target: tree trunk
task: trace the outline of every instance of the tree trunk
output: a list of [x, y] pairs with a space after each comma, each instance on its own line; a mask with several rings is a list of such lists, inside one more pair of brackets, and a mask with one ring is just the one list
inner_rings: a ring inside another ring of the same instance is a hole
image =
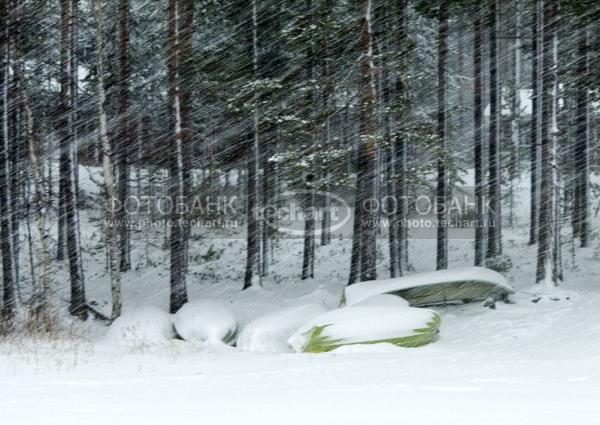
[[7, 0], [3, 0], [0, 4], [0, 34], [2, 62], [0, 70], [0, 111], [2, 115], [2, 130], [0, 136], [1, 143], [0, 154], [0, 248], [2, 256], [3, 294], [2, 319], [2, 328], [10, 330], [15, 314], [16, 304], [13, 265], [10, 211], [11, 204], [9, 186], [10, 173], [8, 153], [9, 149], [8, 121], [9, 111], [9, 99], [8, 95], [9, 85], [9, 31], [8, 18], [9, 12]]
[[538, 127], [539, 107], [539, 43], [540, 34], [539, 25], [539, 0], [535, 0], [532, 16], [533, 21], [532, 30], [532, 74], [531, 119], [530, 142], [530, 218], [529, 245], [533, 245], [537, 242], [538, 228], [538, 173], [539, 125]]
[[407, 45], [408, 41], [406, 21], [408, 0], [402, 0], [397, 3], [397, 47], [401, 52], [401, 56], [398, 61], [395, 79], [395, 97], [397, 113], [395, 121], [395, 136], [393, 141], [395, 148], [394, 162], [399, 163], [394, 170], [400, 175], [396, 184], [396, 196], [398, 208], [398, 213], [396, 218], [397, 224], [398, 263], [397, 276], [402, 275], [408, 268], [408, 228], [406, 224], [408, 217], [408, 151], [407, 140], [402, 126], [410, 107], [403, 75], [406, 71], [404, 55], [408, 53]]
[[306, 178], [306, 183], [304, 196], [303, 211], [305, 225], [304, 234], [304, 239], [303, 258], [301, 279], [304, 280], [310, 278], [310, 279], [314, 278], [315, 224], [315, 205], [314, 182], [314, 174], [309, 174]]
[[361, 239], [360, 254], [360, 281], [367, 281], [376, 279], [376, 232], [378, 225], [377, 221], [378, 217], [376, 208], [374, 208], [376, 189], [376, 174], [375, 163], [376, 159], [375, 130], [375, 103], [376, 99], [374, 79], [373, 44], [371, 23], [372, 15], [372, 0], [362, 0], [364, 13], [361, 25], [360, 47], [361, 51], [360, 67], [361, 75], [360, 98], [360, 147], [358, 163], [358, 190], [360, 203], [357, 207], [361, 209], [360, 235]]
[[446, 130], [446, 106], [447, 63], [448, 47], [447, 43], [448, 31], [448, 19], [447, 0], [440, 0], [438, 35], [438, 55], [437, 72], [438, 78], [437, 101], [437, 130], [438, 148], [437, 171], [436, 205], [437, 227], [437, 270], [446, 269], [448, 266], [448, 236], [446, 204], [448, 193]]
[[514, 210], [516, 205], [515, 194], [515, 182], [519, 176], [520, 154], [520, 90], [521, 82], [520, 78], [521, 70], [521, 35], [520, 31], [521, 23], [521, 18], [519, 6], [519, 0], [515, 1], [515, 11], [516, 15], [515, 22], [515, 38], [513, 48], [513, 75], [511, 101], [511, 155], [509, 172], [510, 188], [510, 208], [508, 220], [509, 226], [512, 227], [514, 223]]
[[559, 223], [556, 222], [558, 207], [557, 191], [558, 181], [556, 155], [558, 130], [556, 121], [557, 93], [558, 88], [556, 71], [557, 63], [557, 29], [558, 9], [557, 0], [545, 0], [543, 10], [543, 39], [542, 46], [543, 50], [542, 71], [543, 75], [541, 92], [542, 96], [541, 163], [541, 181], [538, 248], [536, 283], [544, 282], [549, 287], [557, 285], [559, 280], [559, 266], [560, 262], [558, 246], [559, 235], [557, 233]]
[[61, 0], [61, 98], [63, 117], [61, 128], [61, 174], [60, 179], [64, 212], [66, 219], [66, 247], [69, 263], [71, 290], [71, 300], [69, 310], [71, 314], [83, 320], [87, 319], [87, 313], [81, 256], [81, 248], [79, 238], [79, 228], [77, 198], [78, 193], [77, 184], [77, 164], [76, 157], [77, 151], [75, 143], [77, 73], [75, 55], [75, 39], [77, 0]]
[[475, 259], [474, 264], [477, 266], [483, 266], [485, 261], [485, 202], [484, 177], [483, 148], [482, 125], [482, 115], [483, 111], [482, 102], [482, 76], [483, 36], [481, 11], [481, 6], [478, 2], [478, 8], [474, 23], [474, 151], [475, 185], [476, 219], [475, 236]]
[[[260, 269], [259, 265], [260, 247], [260, 226], [257, 215], [258, 209], [258, 183], [260, 163], [259, 134], [258, 96], [255, 92], [253, 102], [254, 113], [247, 137], [248, 152], [246, 181], [247, 185], [247, 252], [245, 276], [243, 290], [255, 284], [260, 284]], [[252, 29], [248, 38], [248, 55], [252, 60], [252, 78], [257, 80], [259, 68], [258, 57], [258, 21], [256, 0], [249, 0], [248, 9], [248, 20]]]
[[[305, 187], [305, 191], [303, 195], [304, 241], [303, 246], [303, 255], [301, 279], [303, 280], [314, 277], [315, 237], [315, 195], [314, 191], [315, 177], [311, 170], [306, 177]], [[308, 145], [306, 150], [310, 156], [314, 157], [318, 155], [317, 148], [318, 128], [317, 115], [315, 111], [317, 104], [315, 100], [315, 90], [312, 86], [315, 76], [315, 59], [316, 51], [314, 47], [314, 41], [311, 39], [308, 43], [305, 60], [306, 66], [306, 79], [309, 86], [306, 91], [306, 108], [310, 123], [309, 128]], [[312, 0], [306, 3], [306, 11], [310, 27], [315, 26], [315, 14], [312, 8]], [[316, 161], [313, 161], [310, 165], [312, 169], [317, 166]]]
[[129, 32], [129, 0], [119, 0], [118, 7], [119, 47], [119, 78], [118, 82], [119, 98], [119, 105], [118, 109], [119, 115], [118, 142], [114, 145], [117, 149], [118, 185], [118, 194], [120, 207], [117, 212], [117, 218], [120, 241], [119, 270], [123, 272], [131, 269], [130, 258], [130, 231], [127, 222], [127, 212], [126, 205], [129, 192], [129, 159], [131, 143], [131, 137], [129, 113], [130, 67]]
[[170, 132], [172, 143], [169, 171], [169, 194], [172, 210], [170, 216], [171, 225], [169, 238], [170, 254], [170, 312], [175, 314], [187, 300], [186, 278], [185, 273], [186, 232], [184, 223], [186, 202], [185, 156], [184, 135], [187, 131], [183, 113], [184, 107], [182, 100], [181, 56], [182, 52], [182, 31], [187, 11], [182, 8], [182, 0], [169, 0], [168, 9], [168, 63]]
[[488, 230], [487, 258], [494, 258], [501, 253], [501, 197], [499, 129], [500, 117], [498, 70], [498, 44], [497, 35], [498, 25], [497, 21], [498, 9], [498, 0], [492, 0], [490, 3], [489, 14], [489, 40], [490, 106], [489, 141], [489, 155], [488, 166], [489, 170], [488, 187], [489, 208], [490, 220]]
[[113, 169], [111, 145], [108, 136], [106, 106], [106, 97], [104, 85], [104, 68], [103, 61], [104, 50], [103, 39], [104, 19], [103, 0], [94, 0], [93, 4], [96, 23], [96, 32], [95, 37], [97, 61], [97, 80], [99, 133], [102, 149], [102, 160], [104, 176], [105, 202], [105, 223], [106, 239], [108, 243], [108, 266], [111, 284], [112, 304], [111, 320], [115, 319], [121, 315], [122, 306], [121, 291], [121, 282], [119, 268], [119, 243], [118, 226], [119, 220], [116, 209], [118, 195], [113, 174]]
[[577, 177], [575, 183], [574, 222], [574, 237], [579, 237], [582, 247], [588, 246], [589, 230], [589, 207], [588, 203], [589, 189], [589, 163], [588, 156], [589, 142], [588, 129], [589, 127], [588, 118], [588, 34], [587, 25], [583, 24], [579, 31], [577, 73], [577, 105], [576, 128], [576, 147], [575, 160]]
[[[53, 323], [50, 298], [52, 289], [53, 273], [52, 261], [50, 249], [50, 233], [46, 224], [46, 213], [48, 206], [47, 193], [44, 186], [43, 173], [40, 166], [36, 149], [37, 144], [34, 138], [34, 117], [21, 73], [21, 67], [17, 64], [13, 64], [13, 72], [18, 83], [20, 101], [26, 116], [26, 139], [29, 158], [31, 175], [33, 179], [35, 194], [34, 204], [37, 222], [37, 229], [41, 240], [42, 272], [40, 277], [41, 285], [41, 290], [33, 295], [30, 310], [30, 324], [47, 332], [51, 330]], [[18, 50], [13, 47], [13, 51]], [[32, 253], [30, 249], [30, 258]]]

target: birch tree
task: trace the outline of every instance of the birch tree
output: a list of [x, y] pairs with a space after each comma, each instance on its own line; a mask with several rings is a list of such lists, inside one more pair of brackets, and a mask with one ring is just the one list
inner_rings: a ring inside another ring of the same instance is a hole
[[105, 211], [105, 223], [106, 239], [108, 247], [108, 267], [112, 298], [111, 320], [115, 319], [121, 315], [122, 308], [121, 291], [121, 280], [119, 268], [119, 236], [117, 232], [119, 221], [116, 209], [119, 200], [113, 172], [114, 166], [112, 159], [113, 155], [107, 129], [106, 96], [104, 84], [104, 44], [103, 40], [104, 22], [104, 0], [93, 0], [93, 6], [96, 23], [95, 41], [96, 45], [96, 60], [99, 136], [102, 149], [102, 161], [104, 177]]

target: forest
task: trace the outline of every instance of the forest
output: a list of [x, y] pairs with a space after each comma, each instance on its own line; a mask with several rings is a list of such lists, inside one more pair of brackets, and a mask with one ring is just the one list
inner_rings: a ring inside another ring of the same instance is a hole
[[[467, 351], [476, 347], [473, 380], [488, 376], [487, 360], [502, 368], [517, 354], [532, 365], [540, 355], [549, 370], [579, 349], [578, 361], [555, 381], [586, 395], [579, 406], [598, 393], [568, 380], [582, 373], [592, 386], [600, 376], [586, 374], [599, 345], [588, 341], [598, 334], [594, 302], [600, 301], [597, 277], [600, 267], [599, 223], [600, 40], [597, 36], [600, 2], [589, 0], [0, 0], [0, 256], [1, 266], [0, 363], [21, 364], [17, 357], [79, 358], [88, 348], [102, 371], [110, 368], [97, 344], [134, 322], [144, 329], [142, 352], [169, 333], [169, 347], [182, 359], [177, 374], [201, 362], [192, 354], [199, 349], [217, 374], [220, 350], [205, 341], [224, 343], [224, 358], [268, 372], [269, 358], [243, 357], [242, 351], [362, 353], [355, 344], [414, 347], [437, 341], [430, 346], [396, 354], [414, 368], [454, 356], [469, 364]], [[355, 382], [385, 381], [387, 365], [396, 358], [382, 347], [370, 376], [367, 357], [356, 358]], [[306, 320], [318, 315], [374, 331], [369, 340], [335, 339], [331, 323]], [[385, 322], [406, 322], [424, 320], [416, 338], [385, 334]], [[357, 423], [388, 423], [394, 413], [376, 403], [380, 420], [368, 422], [356, 411]], [[276, 321], [277, 343], [256, 338]], [[557, 388], [536, 383], [530, 390], [558, 398]], [[448, 368], [440, 372], [449, 385], [465, 377]], [[552, 424], [565, 412], [558, 404], [545, 412]], [[285, 404], [288, 388], [263, 390]], [[216, 391], [212, 423], [229, 423], [215, 411], [221, 402]], [[525, 366], [509, 377], [537, 380]], [[237, 423], [271, 423], [261, 416], [241, 417]], [[324, 356], [335, 377], [348, 372]], [[423, 388], [413, 394], [419, 407], [430, 395]], [[422, 385], [436, 387], [441, 376], [430, 374]], [[303, 378], [306, 389], [321, 378], [310, 373]], [[231, 383], [221, 376], [212, 383], [224, 391]], [[297, 368], [312, 368], [309, 358], [299, 357]], [[323, 418], [349, 419], [324, 408]], [[306, 343], [300, 325], [314, 324]], [[262, 388], [257, 382], [244, 378], [242, 388]], [[397, 375], [418, 387], [421, 377]], [[403, 311], [388, 294], [405, 297]], [[182, 344], [199, 337], [201, 348]], [[18, 424], [23, 411], [9, 410]], [[123, 362], [116, 369], [130, 379]], [[505, 415], [503, 423], [522, 423]], [[482, 413], [492, 401], [481, 401]], [[360, 310], [354, 317], [343, 308]]]

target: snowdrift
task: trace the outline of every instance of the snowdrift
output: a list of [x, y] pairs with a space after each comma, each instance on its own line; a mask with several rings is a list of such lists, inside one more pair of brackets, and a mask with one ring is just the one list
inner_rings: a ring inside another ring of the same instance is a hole
[[156, 307], [149, 306], [140, 308], [124, 314], [115, 320], [111, 325], [102, 342], [109, 345], [132, 346], [143, 346], [160, 345], [168, 343], [171, 339], [175, 337], [175, 332], [173, 327], [172, 318], [170, 314]]
[[437, 337], [441, 320], [439, 315], [432, 310], [407, 307], [403, 308], [384, 306], [354, 306], [333, 310], [316, 317], [300, 328], [289, 338], [288, 343], [296, 352], [304, 352], [317, 353], [330, 351], [343, 346], [361, 344], [389, 343], [403, 347], [417, 347], [430, 343]]
[[194, 301], [184, 304], [174, 317], [173, 322], [178, 335], [186, 341], [200, 343], [222, 343], [231, 344], [235, 339], [237, 328], [237, 321], [229, 309], [223, 304], [214, 300], [204, 299]]
[[326, 311], [320, 304], [307, 304], [290, 307], [276, 311], [254, 320], [245, 327], [240, 334], [237, 340], [237, 347], [244, 351], [248, 351], [270, 353], [276, 353], [289, 352], [293, 351], [286, 340], [303, 324]]
[[480, 301], [491, 298], [497, 301], [505, 299], [514, 292], [502, 275], [490, 269], [479, 267], [469, 267], [449, 270], [442, 270], [433, 272], [413, 274], [405, 277], [357, 283], [346, 287], [340, 304], [351, 306], [378, 294], [388, 294], [397, 295], [408, 301], [411, 306], [426, 306], [450, 303]]

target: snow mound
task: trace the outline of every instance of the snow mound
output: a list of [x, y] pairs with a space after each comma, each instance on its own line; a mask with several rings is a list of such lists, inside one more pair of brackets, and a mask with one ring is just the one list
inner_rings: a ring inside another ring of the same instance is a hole
[[237, 345], [241, 350], [246, 351], [273, 353], [292, 352], [291, 347], [287, 344], [287, 339], [303, 324], [326, 311], [320, 304], [306, 304], [294, 306], [279, 310], [256, 319], [247, 325], [240, 334], [237, 340]]
[[289, 345], [297, 352], [324, 352], [333, 350], [344, 345], [361, 344], [389, 343], [405, 347], [416, 347], [430, 343], [437, 337], [440, 321], [439, 315], [432, 310], [407, 307], [403, 308], [384, 306], [353, 306], [330, 311], [318, 316], [299, 328], [288, 340]]
[[234, 341], [237, 329], [237, 322], [231, 311], [222, 303], [208, 299], [202, 299], [184, 304], [174, 317], [173, 322], [178, 335], [185, 340], [191, 342], [202, 343], [206, 342], [211, 344], [223, 342], [228, 344]]
[[391, 294], [400, 296], [408, 301], [411, 306], [424, 306], [449, 303], [481, 301], [491, 298], [496, 301], [505, 299], [514, 292], [502, 275], [490, 269], [479, 267], [467, 267], [454, 269], [415, 274], [404, 277], [357, 283], [346, 288], [342, 300], [342, 305], [354, 305], [368, 298], [378, 294]]
[[377, 306], [402, 307], [409, 307], [409, 302], [401, 297], [396, 295], [386, 294], [378, 294], [365, 299], [356, 303], [356, 305], [367, 306]]
[[109, 345], [132, 346], [141, 346], [162, 345], [168, 343], [175, 335], [172, 319], [170, 314], [156, 307], [147, 306], [125, 313], [114, 321], [109, 328], [102, 342]]

